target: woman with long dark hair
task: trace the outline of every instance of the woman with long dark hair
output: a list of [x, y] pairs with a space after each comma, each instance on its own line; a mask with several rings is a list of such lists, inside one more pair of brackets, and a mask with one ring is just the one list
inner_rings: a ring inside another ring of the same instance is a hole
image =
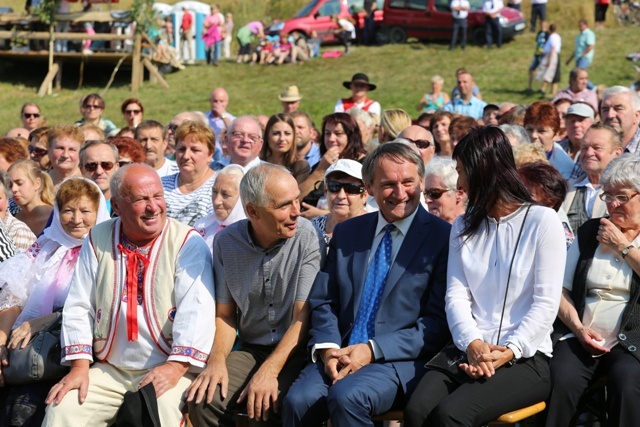
[[261, 159], [268, 162], [286, 167], [292, 174], [298, 183], [304, 182], [309, 175], [310, 169], [308, 162], [303, 159], [298, 159], [297, 151], [295, 127], [293, 120], [289, 114], [278, 113], [270, 117], [265, 128], [264, 135], [264, 142], [260, 154]]
[[309, 219], [329, 212], [324, 210], [314, 209], [319, 198], [323, 193], [323, 183], [325, 174], [328, 168], [340, 159], [346, 159], [360, 161], [366, 156], [366, 152], [359, 127], [356, 121], [349, 113], [332, 113], [323, 118], [320, 152], [322, 156], [320, 162], [316, 164], [308, 178], [299, 185], [302, 197], [309, 196], [301, 205], [307, 212], [302, 214]]
[[405, 411], [405, 426], [484, 425], [502, 414], [546, 400], [550, 387], [549, 361], [552, 351], [550, 333], [559, 308], [566, 254], [563, 228], [554, 210], [536, 204], [518, 175], [509, 141], [498, 127], [481, 127], [473, 130], [458, 143], [453, 154], [459, 176], [458, 186], [468, 194], [467, 211], [454, 221], [450, 238], [446, 300], [446, 314], [453, 341], [444, 351], [457, 361], [448, 372], [435, 358], [427, 364], [428, 370], [410, 399]]

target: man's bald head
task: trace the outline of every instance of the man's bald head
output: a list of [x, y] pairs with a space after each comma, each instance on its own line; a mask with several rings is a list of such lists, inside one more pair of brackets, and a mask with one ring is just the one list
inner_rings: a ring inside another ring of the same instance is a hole
[[406, 139], [417, 147], [424, 162], [427, 163], [432, 159], [435, 153], [435, 144], [433, 135], [429, 130], [417, 125], [411, 125], [403, 130], [398, 134], [398, 138]]

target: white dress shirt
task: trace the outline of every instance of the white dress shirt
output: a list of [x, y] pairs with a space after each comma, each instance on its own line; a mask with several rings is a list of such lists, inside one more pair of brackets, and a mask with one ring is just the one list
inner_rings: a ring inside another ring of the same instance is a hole
[[[566, 256], [566, 247], [563, 228], [556, 212], [549, 208], [533, 205], [530, 210], [516, 252], [515, 248], [526, 211], [524, 206], [497, 221], [489, 217], [473, 236], [460, 236], [464, 223], [463, 216], [458, 217], [453, 224], [450, 240], [446, 302], [447, 319], [455, 345], [464, 352], [471, 342], [477, 339], [490, 343], [503, 345], [510, 343], [527, 359], [539, 351], [551, 357], [552, 349], [550, 334], [559, 307]], [[506, 293], [506, 307], [499, 338], [499, 330]], [[515, 250], [515, 255], [508, 288], [509, 269]]]

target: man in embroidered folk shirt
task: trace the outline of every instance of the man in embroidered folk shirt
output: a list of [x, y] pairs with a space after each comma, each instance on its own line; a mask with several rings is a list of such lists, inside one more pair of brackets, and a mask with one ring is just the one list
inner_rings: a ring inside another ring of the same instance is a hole
[[[216, 234], [213, 246], [216, 289], [216, 333], [207, 366], [194, 382], [188, 393], [190, 419], [194, 426], [234, 425], [231, 414], [236, 409], [247, 413], [252, 419], [267, 421], [278, 417], [278, 405], [306, 361], [306, 341], [309, 314], [308, 295], [325, 253], [319, 234], [311, 223], [300, 216], [299, 191], [296, 181], [287, 170], [280, 166], [265, 163], [247, 171], [240, 184], [241, 198], [248, 218], [230, 225]], [[237, 332], [242, 344], [238, 350], [231, 352]]]
[[155, 389], [161, 424], [168, 426], [178, 426], [181, 422], [184, 390], [191, 384], [190, 368], [204, 368], [214, 333], [213, 317], [215, 313], [211, 255], [204, 241], [195, 230], [166, 217], [166, 207], [159, 177], [152, 167], [142, 164], [131, 164], [120, 169], [111, 179], [112, 207], [119, 217], [93, 228], [81, 251], [78, 264], [64, 308], [62, 329], [63, 363], [71, 365], [71, 372], [52, 388], [47, 399], [46, 426], [111, 425], [126, 392], [136, 390], [151, 383]]

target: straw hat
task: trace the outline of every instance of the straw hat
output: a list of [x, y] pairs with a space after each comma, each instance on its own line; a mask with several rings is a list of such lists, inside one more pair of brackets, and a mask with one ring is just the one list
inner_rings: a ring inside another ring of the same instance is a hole
[[303, 96], [299, 93], [299, 90], [297, 86], [293, 85], [292, 86], [288, 86], [285, 90], [285, 92], [281, 93], [278, 97], [279, 100], [283, 102], [296, 102], [301, 100]]

